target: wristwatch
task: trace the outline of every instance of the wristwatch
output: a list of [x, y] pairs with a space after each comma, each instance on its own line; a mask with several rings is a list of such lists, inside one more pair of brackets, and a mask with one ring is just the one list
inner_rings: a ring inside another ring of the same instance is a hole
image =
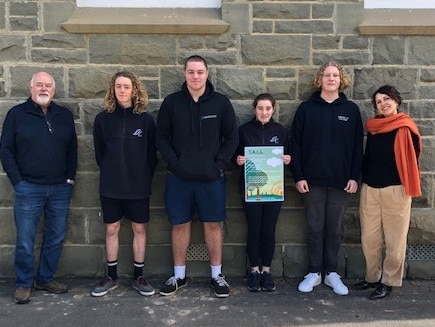
[[71, 179], [67, 179], [66, 182], [67, 183], [73, 185], [75, 184], [75, 181]]

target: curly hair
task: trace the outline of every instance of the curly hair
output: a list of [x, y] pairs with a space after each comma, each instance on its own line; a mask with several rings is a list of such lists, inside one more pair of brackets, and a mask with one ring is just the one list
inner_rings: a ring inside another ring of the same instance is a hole
[[376, 101], [376, 95], [379, 94], [385, 94], [389, 96], [392, 99], [397, 102], [398, 110], [399, 112], [399, 108], [402, 102], [402, 98], [399, 92], [396, 88], [396, 87], [389, 85], [386, 85], [382, 86], [373, 93], [372, 98], [372, 104], [375, 110], [376, 108], [377, 110]]
[[107, 112], [112, 112], [116, 109], [117, 100], [115, 94], [115, 82], [118, 77], [124, 77], [130, 79], [132, 83], [132, 98], [133, 112], [137, 114], [142, 113], [146, 111], [146, 106], [148, 102], [148, 95], [144, 87], [138, 77], [134, 73], [127, 71], [121, 71], [114, 74], [111, 79], [109, 85], [104, 101], [104, 104]]
[[345, 71], [344, 70], [341, 65], [333, 61], [329, 61], [331, 62], [324, 63], [319, 69], [316, 73], [313, 83], [314, 88], [318, 89], [319, 90], [321, 89], [323, 74], [326, 68], [330, 66], [334, 66], [335, 67], [339, 70], [340, 80], [340, 85], [339, 90], [343, 90], [347, 88], [351, 85], [351, 80], [349, 74]]

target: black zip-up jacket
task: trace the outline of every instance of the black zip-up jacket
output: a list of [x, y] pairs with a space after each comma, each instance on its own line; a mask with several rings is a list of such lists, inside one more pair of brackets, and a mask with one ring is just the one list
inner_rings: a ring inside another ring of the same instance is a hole
[[330, 104], [320, 97], [320, 92], [315, 92], [310, 99], [301, 103], [295, 115], [291, 129], [291, 148], [290, 153], [292, 157], [290, 168], [295, 182], [307, 179], [308, 185], [329, 187], [344, 189], [349, 179], [358, 181], [361, 176], [363, 153], [363, 141], [364, 133], [360, 110], [356, 104], [348, 100], [343, 93]]
[[216, 180], [219, 176], [221, 170], [230, 162], [238, 143], [237, 123], [233, 107], [228, 98], [222, 94], [215, 92], [212, 84], [208, 80], [205, 92], [196, 103], [188, 91], [186, 81], [182, 86], [181, 90], [166, 97], [162, 104], [157, 118], [156, 141], [157, 148], [168, 165], [168, 170], [180, 178], [187, 180], [206, 181]]
[[[272, 119], [264, 125], [254, 117], [252, 120], [244, 124], [239, 127], [239, 145], [233, 158], [234, 165], [238, 165], [236, 161], [238, 155], [244, 156], [244, 150], [246, 146], [283, 146], [285, 155], [289, 155], [289, 148], [290, 144], [289, 139], [289, 132], [287, 128], [276, 122]], [[241, 193], [243, 193], [244, 187], [244, 171], [242, 170], [239, 181], [239, 189]]]
[[63, 184], [68, 179], [74, 180], [77, 167], [77, 140], [73, 115], [68, 109], [51, 102], [46, 115], [44, 115], [41, 108], [28, 97], [27, 101], [10, 109], [4, 121], [0, 149], [0, 155], [4, 170], [7, 174], [12, 184], [15, 185], [23, 180], [37, 184]]
[[141, 199], [149, 197], [151, 193], [151, 184], [156, 164], [155, 133], [155, 126], [154, 121], [151, 115], [146, 113], [134, 114], [132, 108], [123, 108], [117, 105], [115, 111], [111, 113], [104, 111], [97, 114], [94, 123], [94, 142], [96, 161], [100, 169], [100, 195], [107, 197], [121, 199]]

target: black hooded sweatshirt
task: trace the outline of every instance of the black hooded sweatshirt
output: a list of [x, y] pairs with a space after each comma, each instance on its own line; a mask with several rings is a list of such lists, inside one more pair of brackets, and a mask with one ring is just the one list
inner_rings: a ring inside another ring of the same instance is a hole
[[361, 178], [363, 151], [363, 141], [364, 133], [360, 110], [356, 104], [348, 100], [344, 94], [340, 93], [339, 98], [330, 104], [320, 97], [320, 92], [315, 92], [310, 99], [301, 103], [295, 115], [291, 129], [291, 144], [290, 153], [292, 157], [290, 168], [295, 182], [306, 179], [309, 185], [344, 189], [349, 179], [357, 181]]
[[237, 122], [232, 104], [226, 96], [214, 91], [213, 85], [207, 79], [206, 90], [196, 103], [188, 91], [186, 82], [183, 83], [181, 90], [166, 97], [161, 105], [157, 120], [156, 137], [156, 145], [163, 158], [167, 162], [169, 171], [182, 179], [196, 181], [212, 181], [218, 178], [222, 169], [230, 162], [238, 144]]
[[100, 112], [95, 118], [93, 135], [94, 139], [95, 154], [97, 163], [100, 168], [100, 193], [102, 196], [119, 199], [139, 199], [148, 198], [151, 193], [151, 183], [156, 164], [155, 133], [155, 127], [154, 120], [151, 115], [145, 112], [138, 114], [134, 113], [132, 108], [123, 108], [117, 104], [115, 111], [110, 113], [106, 111]]

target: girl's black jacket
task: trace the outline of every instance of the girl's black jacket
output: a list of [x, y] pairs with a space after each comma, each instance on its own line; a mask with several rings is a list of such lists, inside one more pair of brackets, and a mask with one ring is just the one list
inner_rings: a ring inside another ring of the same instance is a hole
[[100, 168], [100, 195], [107, 197], [121, 199], [141, 199], [149, 197], [151, 193], [151, 183], [156, 164], [155, 133], [155, 126], [154, 121], [151, 115], [146, 113], [134, 114], [132, 108], [123, 108], [117, 104], [115, 111], [110, 113], [106, 111], [100, 112], [95, 118], [93, 135], [94, 139], [95, 154], [97, 163]]
[[[253, 119], [239, 127], [239, 145], [233, 158], [233, 163], [237, 166], [236, 160], [238, 155], [244, 156], [244, 150], [246, 146], [284, 146], [284, 154], [288, 156], [290, 147], [289, 136], [289, 132], [287, 128], [276, 122], [272, 119], [264, 125], [254, 117]], [[243, 192], [244, 188], [244, 172], [242, 171], [240, 175], [240, 191]]]

